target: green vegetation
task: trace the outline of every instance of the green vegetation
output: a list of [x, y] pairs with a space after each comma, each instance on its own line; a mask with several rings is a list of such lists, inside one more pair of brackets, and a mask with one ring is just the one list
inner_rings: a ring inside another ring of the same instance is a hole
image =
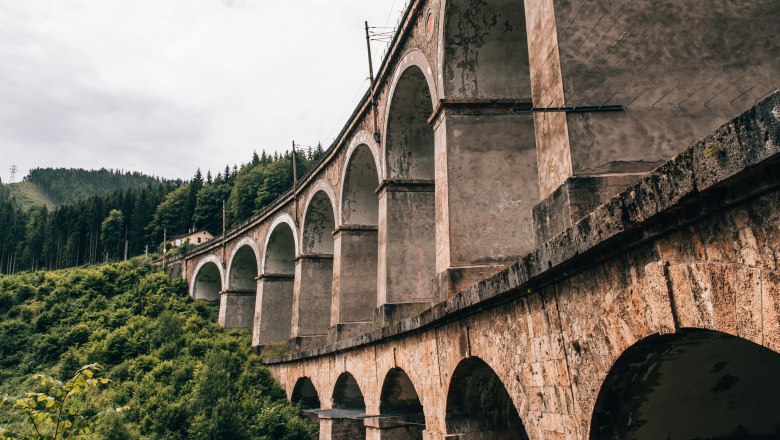
[[[73, 377], [81, 365], [98, 362], [104, 366], [103, 377], [112, 381], [99, 396], [74, 400], [79, 414], [94, 415], [106, 408], [127, 407], [120, 416], [113, 416], [97, 427], [97, 432], [83, 438], [105, 439], [306, 439], [315, 437], [316, 426], [300, 417], [297, 409], [286, 404], [285, 397], [257, 356], [250, 353], [250, 334], [240, 331], [224, 331], [215, 325], [217, 311], [214, 306], [192, 301], [181, 281], [171, 281], [142, 258], [126, 262], [52, 272], [23, 273], [0, 277], [0, 395], [19, 397], [29, 390], [50, 394], [50, 387], [44, 387], [31, 375], [42, 372], [60, 380]], [[0, 411], [0, 426], [32, 436], [28, 420], [19, 412]]]
[[57, 202], [51, 199], [41, 190], [39, 186], [32, 182], [26, 181], [16, 183], [7, 185], [7, 193], [6, 197], [0, 196], [0, 200], [13, 198], [16, 205], [25, 209], [36, 207], [44, 207], [50, 210], [57, 206]]
[[163, 183], [159, 179], [136, 172], [126, 172], [103, 169], [95, 170], [52, 168], [38, 168], [30, 170], [24, 181], [34, 184], [51, 200], [57, 205], [72, 204], [96, 196], [106, 196], [119, 191], [121, 192]]
[[90, 364], [79, 369], [72, 378], [64, 382], [50, 376], [38, 374], [33, 377], [37, 385], [43, 388], [43, 392], [27, 392], [23, 397], [15, 399], [6, 397], [0, 400], [0, 404], [23, 415], [28, 422], [29, 434], [0, 429], [0, 439], [26, 438], [32, 440], [65, 440], [95, 432], [97, 426], [107, 418], [124, 410], [124, 408], [112, 408], [95, 413], [94, 411], [83, 411], [84, 406], [80, 404], [90, 391], [109, 383], [109, 379], [96, 377], [96, 373], [103, 368], [96, 364]]

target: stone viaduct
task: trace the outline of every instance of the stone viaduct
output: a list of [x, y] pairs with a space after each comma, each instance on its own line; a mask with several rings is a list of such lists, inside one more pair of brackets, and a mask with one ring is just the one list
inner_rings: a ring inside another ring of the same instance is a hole
[[775, 438], [780, 435], [780, 269], [780, 41], [777, 37], [780, 3], [775, 0], [731, 1], [567, 0], [411, 0], [376, 80], [320, 163], [269, 208], [218, 238], [167, 262], [187, 282], [194, 299], [220, 302], [219, 322], [223, 327], [252, 329], [254, 347], [268, 356], [265, 361], [292, 401], [319, 421], [321, 439], [538, 439]]

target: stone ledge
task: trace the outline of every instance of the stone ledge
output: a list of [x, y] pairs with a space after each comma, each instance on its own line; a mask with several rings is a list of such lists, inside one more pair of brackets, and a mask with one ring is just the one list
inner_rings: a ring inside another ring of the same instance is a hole
[[702, 139], [596, 209], [571, 227], [542, 244], [537, 249], [506, 269], [483, 280], [417, 315], [366, 334], [334, 343], [328, 346], [285, 356], [265, 359], [264, 364], [279, 364], [334, 354], [367, 345], [407, 336], [454, 320], [483, 308], [494, 307], [556, 280], [593, 265], [620, 252], [685, 226], [702, 217], [780, 186], [780, 91], [776, 91], [752, 108]]

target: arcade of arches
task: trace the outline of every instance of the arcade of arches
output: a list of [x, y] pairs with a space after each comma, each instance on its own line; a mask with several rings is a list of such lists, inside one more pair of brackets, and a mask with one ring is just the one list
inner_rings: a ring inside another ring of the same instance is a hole
[[326, 157], [297, 188], [251, 222], [183, 257], [182, 267], [193, 299], [221, 302], [219, 323], [228, 328], [252, 328], [254, 348], [287, 347], [284, 355], [263, 360], [305, 416], [320, 423], [320, 439], [444, 440], [646, 439], [664, 438], [751, 439], [780, 438], [780, 411], [775, 400], [780, 388], [780, 186], [777, 173], [780, 156], [777, 46], [744, 29], [769, 29], [780, 14], [776, 1], [681, 3], [667, 24], [650, 1], [617, 2], [615, 8], [577, 7], [559, 0], [415, 0], [375, 85], [376, 103], [366, 97]]

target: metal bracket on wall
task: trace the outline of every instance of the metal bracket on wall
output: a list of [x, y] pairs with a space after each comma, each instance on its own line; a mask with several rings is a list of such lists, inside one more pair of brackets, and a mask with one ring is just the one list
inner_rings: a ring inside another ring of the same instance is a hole
[[522, 114], [535, 113], [554, 112], [577, 113], [617, 112], [625, 111], [625, 106], [621, 105], [602, 105], [600, 106], [581, 106], [561, 107], [539, 108], [534, 107], [530, 108], [523, 106], [514, 107], [510, 110], [511, 114]]

